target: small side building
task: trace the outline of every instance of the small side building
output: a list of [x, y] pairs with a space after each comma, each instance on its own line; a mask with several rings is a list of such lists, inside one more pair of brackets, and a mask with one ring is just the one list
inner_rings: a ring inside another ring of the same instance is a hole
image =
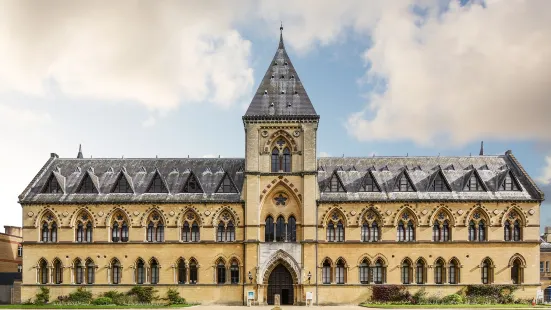
[[13, 226], [4, 226], [4, 233], [0, 233], [0, 303], [4, 304], [11, 303], [20, 303], [20, 286], [22, 278], [22, 257], [23, 253], [22, 244], [22, 228]]

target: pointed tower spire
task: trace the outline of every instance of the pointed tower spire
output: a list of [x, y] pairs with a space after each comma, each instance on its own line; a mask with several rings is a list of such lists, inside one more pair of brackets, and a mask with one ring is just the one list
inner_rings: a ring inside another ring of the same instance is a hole
[[80, 143], [79, 145], [79, 150], [77, 156], [77, 158], [82, 159], [83, 159], [82, 147]]
[[317, 120], [319, 118], [289, 57], [286, 51], [283, 41], [283, 26], [281, 22], [280, 31], [280, 39], [278, 48], [243, 118], [243, 120], [272, 119], [304, 119]]
[[479, 155], [482, 155], [480, 156], [484, 155], [484, 148], [483, 141], [481, 141], [481, 143]]

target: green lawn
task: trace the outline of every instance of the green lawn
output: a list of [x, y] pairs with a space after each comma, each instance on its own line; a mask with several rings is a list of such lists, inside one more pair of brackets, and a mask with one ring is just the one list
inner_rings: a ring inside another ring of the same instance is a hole
[[496, 309], [504, 309], [502, 308], [511, 309], [536, 308], [545, 308], [549, 309], [549, 306], [543, 305], [538, 305], [534, 307], [528, 304], [505, 304], [483, 305], [470, 304], [448, 305], [431, 304], [427, 305], [412, 305], [404, 304], [406, 305], [388, 304], [373, 304], [365, 303], [360, 306], [371, 308], [394, 309], [435, 309], [456, 308], [473, 308]]
[[0, 305], [0, 309], [119, 309], [142, 308], [154, 309], [177, 308], [181, 308], [193, 306], [194, 305], [173, 305], [169, 306], [157, 305], [130, 305], [126, 306], [110, 305], [60, 305], [56, 304], [36, 305], [19, 305], [16, 304], [12, 305]]

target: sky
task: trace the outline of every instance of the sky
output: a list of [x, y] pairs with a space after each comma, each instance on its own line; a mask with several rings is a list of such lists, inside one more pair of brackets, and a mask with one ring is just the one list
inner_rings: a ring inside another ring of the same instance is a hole
[[[76, 157], [80, 143], [86, 157], [244, 157], [244, 131], [241, 119], [277, 48], [281, 22], [287, 50], [316, 110], [321, 117], [318, 132], [318, 156], [427, 155], [477, 155], [483, 140], [486, 154], [503, 154], [510, 149], [547, 196], [551, 197], [551, 106], [548, 102], [551, 94], [551, 0], [407, 0], [385, 1], [366, 0], [166, 1], [47, 1], [7, 0], [0, 3], [0, 206], [3, 210], [0, 225], [21, 225], [22, 216], [18, 197], [53, 152], [62, 157]], [[541, 224], [551, 226], [551, 203], [543, 202]]]

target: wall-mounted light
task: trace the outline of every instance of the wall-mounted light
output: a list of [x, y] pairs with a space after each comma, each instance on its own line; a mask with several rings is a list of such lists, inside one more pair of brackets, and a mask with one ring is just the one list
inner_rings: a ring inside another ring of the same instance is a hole
[[252, 283], [253, 277], [251, 272], [249, 271], [248, 273], [248, 277], [250, 281], [251, 285]]
[[310, 271], [309, 271], [307, 277], [308, 277], [308, 281], [310, 285], [311, 273]]

